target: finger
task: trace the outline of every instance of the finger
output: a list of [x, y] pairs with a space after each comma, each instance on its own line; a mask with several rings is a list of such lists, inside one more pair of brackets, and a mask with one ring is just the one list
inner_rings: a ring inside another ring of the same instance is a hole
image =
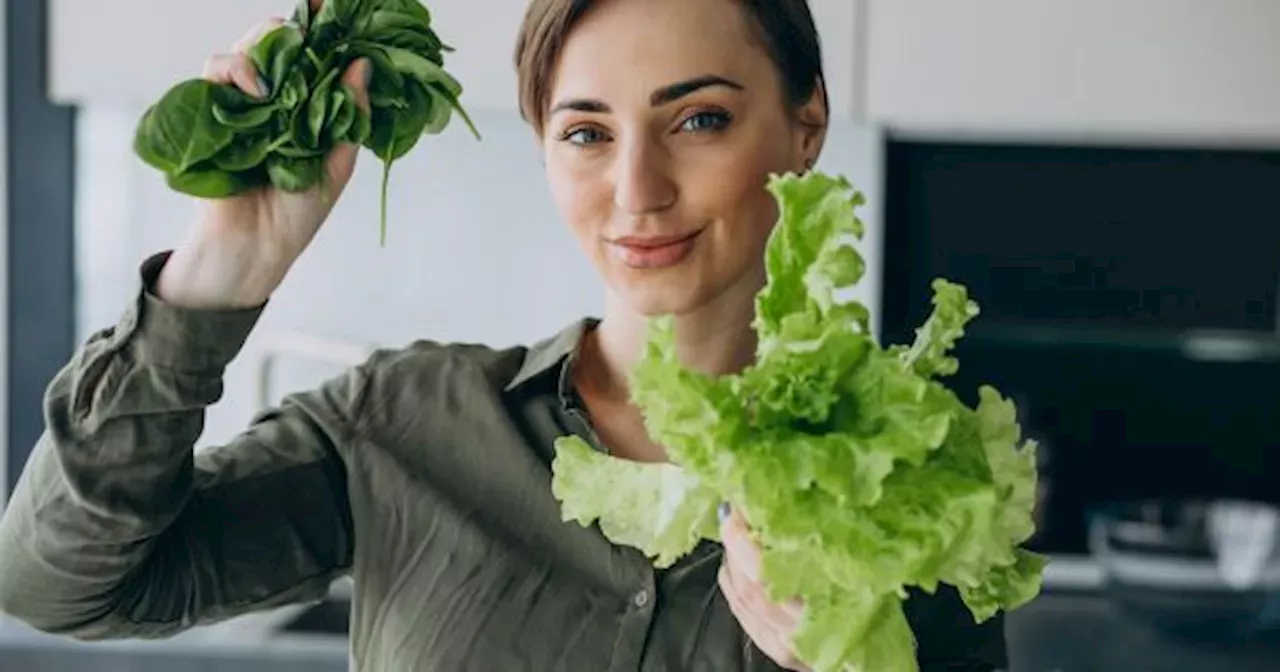
[[342, 82], [351, 87], [354, 92], [357, 105], [366, 113], [370, 113], [370, 107], [368, 91], [374, 71], [372, 62], [367, 57], [362, 57], [353, 62], [342, 75]]
[[804, 616], [805, 608], [803, 601], [796, 599], [790, 599], [777, 604], [777, 607], [783, 611], [791, 623], [798, 625]]
[[314, 12], [318, 12], [323, 4], [323, 0], [309, 0], [310, 9]]
[[751, 538], [744, 519], [735, 508], [721, 525], [721, 535], [726, 557], [734, 566], [752, 581], [760, 582], [762, 557], [759, 548]]
[[255, 67], [248, 57], [241, 54], [217, 54], [206, 60], [203, 74], [204, 78], [216, 83], [225, 84], [231, 84], [251, 95], [265, 97], [268, 93], [265, 83], [261, 81]]
[[[371, 112], [368, 90], [374, 71], [372, 61], [363, 57], [357, 59], [346, 68], [341, 79], [342, 83], [351, 89], [356, 104], [366, 115]], [[339, 142], [330, 152], [326, 162], [326, 170], [331, 182], [340, 188], [344, 188], [354, 172], [360, 146], [350, 142]]]
[[761, 622], [780, 636], [789, 636], [795, 630], [798, 620], [772, 601], [763, 585], [751, 579], [732, 564], [726, 563], [727, 575], [730, 579], [740, 602], [746, 606], [756, 617]]
[[[353, 173], [360, 146], [349, 142], [341, 142], [332, 149], [326, 163], [326, 168], [333, 183], [344, 186]], [[342, 82], [350, 87], [354, 94], [356, 104], [366, 114], [371, 113], [368, 92], [368, 83], [373, 71], [372, 64], [367, 58], [360, 58], [351, 64], [342, 76]]]
[[798, 662], [780, 635], [759, 617], [748, 600], [744, 598], [731, 569], [722, 564], [719, 575], [719, 583], [730, 609], [744, 631], [756, 647], [778, 665], [786, 669], [801, 669], [796, 666]]
[[279, 17], [273, 17], [255, 25], [232, 45], [231, 52], [239, 54], [247, 53], [251, 49], [264, 37], [269, 33], [278, 28], [286, 23], [286, 19]]
[[743, 593], [731, 568], [726, 565], [722, 565], [718, 574], [718, 583], [731, 611], [744, 631], [759, 645], [765, 645], [772, 646], [772, 641], [776, 636], [774, 630], [762, 620], [757, 611]]
[[336, 199], [338, 192], [344, 189], [354, 173], [356, 163], [358, 158], [359, 146], [348, 142], [343, 142], [335, 145], [330, 151], [325, 161], [325, 169], [329, 179], [329, 183], [337, 188], [330, 192], [332, 198]]
[[[759, 585], [762, 581], [763, 556], [758, 545], [751, 538], [745, 519], [734, 509], [722, 524], [721, 535], [724, 542], [726, 559], [752, 582]], [[800, 599], [789, 599], [774, 605], [786, 613], [788, 617], [798, 622], [803, 615], [804, 605]]]

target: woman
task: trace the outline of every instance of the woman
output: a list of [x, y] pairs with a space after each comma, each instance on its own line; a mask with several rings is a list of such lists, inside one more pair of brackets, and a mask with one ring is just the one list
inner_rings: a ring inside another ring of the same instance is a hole
[[[334, 205], [317, 194], [291, 195], [268, 190], [206, 203], [184, 246], [143, 263], [138, 300], [114, 327], [95, 333], [51, 384], [45, 406], [48, 423], [0, 527], [0, 608], [44, 630], [87, 639], [166, 636], [198, 624], [323, 596], [334, 578], [349, 573], [356, 585], [351, 627], [354, 666], [360, 670], [802, 670], [789, 643], [803, 605], [770, 603], [758, 582], [758, 556], [736, 515], [725, 519], [724, 546], [707, 543], [670, 570], [657, 571], [635, 550], [611, 545], [597, 530], [562, 522], [549, 486], [553, 439], [574, 432], [622, 459], [662, 461], [665, 450], [648, 439], [625, 383], [650, 314], [678, 315], [679, 351], [686, 364], [714, 375], [738, 370], [752, 359], [752, 299], [764, 280], [762, 252], [777, 212], [763, 185], [769, 172], [805, 171], [819, 158], [828, 116], [815, 28], [804, 0], [533, 0], [517, 48], [522, 109], [540, 139], [553, 200], [602, 277], [606, 299], [602, 320], [584, 320], [534, 346], [503, 350], [426, 341], [383, 352], [316, 390], [292, 396], [226, 446], [192, 457], [205, 408], [221, 395], [221, 378], [272, 293]], [[1001, 620], [976, 626], [953, 590], [907, 603], [925, 670], [986, 670], [1005, 665]], [[241, 53], [278, 20], [253, 30], [230, 54], [211, 58], [206, 76], [260, 94], [255, 71]], [[327, 162], [331, 180], [341, 188], [353, 172], [357, 149], [338, 147]], [[365, 106], [366, 64], [358, 61], [344, 76]]]

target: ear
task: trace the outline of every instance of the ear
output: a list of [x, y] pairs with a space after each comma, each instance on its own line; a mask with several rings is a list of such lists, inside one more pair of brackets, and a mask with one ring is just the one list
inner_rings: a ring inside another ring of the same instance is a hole
[[814, 91], [809, 100], [793, 112], [796, 125], [795, 134], [795, 155], [798, 163], [806, 171], [812, 168], [817, 161], [825, 142], [829, 121], [828, 106], [825, 85], [820, 77], [815, 85]]

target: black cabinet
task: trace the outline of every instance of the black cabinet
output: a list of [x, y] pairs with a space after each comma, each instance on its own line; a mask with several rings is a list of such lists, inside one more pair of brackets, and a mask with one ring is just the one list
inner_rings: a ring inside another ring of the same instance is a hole
[[1042, 472], [1051, 487], [1040, 545], [1043, 551], [1085, 553], [1084, 518], [1092, 502], [1153, 496], [1280, 497], [1272, 485], [1280, 479], [1280, 340], [1276, 337], [1280, 278], [1280, 151], [1242, 148], [1178, 148], [1004, 144], [890, 138], [886, 151], [883, 339], [907, 343], [930, 310], [930, 281], [941, 276], [966, 285], [982, 310], [958, 349], [961, 371], [949, 382], [970, 399], [979, 384], [992, 383], [1018, 403], [1026, 431], [1044, 444], [1050, 459]]

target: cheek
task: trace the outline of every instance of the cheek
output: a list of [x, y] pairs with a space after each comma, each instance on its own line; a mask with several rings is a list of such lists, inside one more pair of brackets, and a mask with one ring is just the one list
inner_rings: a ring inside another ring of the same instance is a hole
[[553, 202], [563, 221], [584, 246], [589, 246], [602, 232], [608, 220], [612, 202], [611, 193], [597, 172], [583, 170], [563, 157], [552, 156], [549, 151], [546, 162], [546, 172]]
[[692, 193], [698, 194], [704, 209], [725, 228], [733, 246], [752, 252], [762, 246], [777, 217], [776, 202], [766, 189], [770, 173], [784, 172], [790, 168], [786, 163], [784, 154], [771, 144], [757, 144], [725, 155], [728, 159], [712, 170], [703, 171], [698, 189]]

